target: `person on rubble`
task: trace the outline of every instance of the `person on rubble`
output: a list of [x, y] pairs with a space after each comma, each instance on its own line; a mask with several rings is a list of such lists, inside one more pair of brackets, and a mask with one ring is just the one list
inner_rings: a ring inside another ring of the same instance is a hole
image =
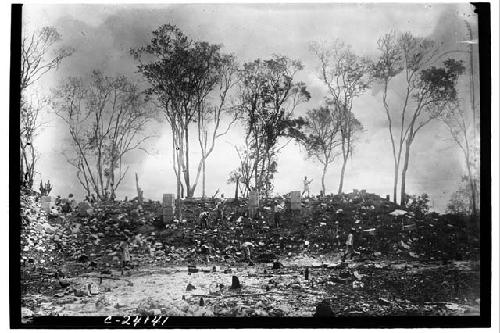
[[120, 243], [120, 247], [122, 250], [122, 268], [128, 267], [130, 263], [129, 241], [127, 237], [126, 238]]
[[251, 247], [253, 247], [253, 243], [247, 241], [242, 244], [242, 248], [244, 255], [244, 260], [247, 261], [251, 261]]
[[351, 232], [348, 235], [346, 242], [346, 253], [344, 254], [351, 256], [354, 251], [353, 246], [353, 235], [355, 231], [355, 229], [353, 228], [351, 228]]
[[340, 247], [341, 245], [339, 229], [339, 222], [337, 221], [335, 221], [334, 238], [334, 246], [336, 247]]
[[73, 194], [69, 194], [68, 198], [62, 199], [61, 202], [62, 206], [61, 209], [62, 213], [70, 213], [73, 211], [74, 205]]
[[211, 252], [211, 247], [207, 244], [202, 244], [201, 247], [201, 254], [204, 255], [205, 258], [205, 262], [208, 263], [210, 262], [209, 257], [212, 251]]
[[210, 213], [208, 211], [205, 211], [201, 212], [198, 218], [198, 224], [199, 224], [201, 228], [208, 228], [208, 221]]
[[273, 204], [273, 218], [276, 229], [280, 227], [280, 222], [281, 206], [276, 202], [278, 201], [274, 201]]
[[310, 190], [309, 186], [312, 182], [313, 181], [312, 179], [308, 181], [307, 177], [306, 175], [303, 182], [304, 186], [304, 189], [302, 193], [302, 195], [303, 197], [305, 193], [307, 193], [307, 197], [311, 196], [310, 195]]
[[216, 214], [216, 220], [221, 221], [219, 222], [224, 222], [224, 209], [225, 201], [224, 194], [221, 194], [221, 200], [217, 203], [215, 208]]

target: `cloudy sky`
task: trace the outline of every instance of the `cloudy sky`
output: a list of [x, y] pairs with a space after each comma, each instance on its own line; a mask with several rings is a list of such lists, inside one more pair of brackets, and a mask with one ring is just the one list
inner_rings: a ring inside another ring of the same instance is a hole
[[[75, 54], [65, 60], [58, 70], [47, 75], [40, 81], [37, 88], [40, 94], [47, 94], [66, 76], [84, 76], [94, 69], [99, 69], [110, 75], [121, 74], [140, 80], [140, 76], [136, 73], [136, 64], [129, 54], [129, 48], [144, 45], [151, 39], [151, 31], [166, 23], [174, 24], [192, 39], [222, 44], [224, 51], [235, 55], [240, 63], [279, 54], [301, 60], [305, 68], [296, 77], [305, 83], [312, 95], [311, 100], [297, 109], [298, 115], [318, 106], [326, 95], [326, 90], [318, 76], [318, 62], [309, 50], [311, 41], [329, 41], [339, 38], [351, 45], [357, 54], [373, 57], [377, 55], [377, 38], [392, 30], [412, 32], [416, 36], [432, 38], [443, 43], [443, 49], [463, 48], [462, 42], [466, 35], [464, 19], [476, 27], [476, 19], [469, 4], [434, 4], [347, 4], [206, 5], [24, 5], [23, 21], [26, 31], [49, 25], [56, 27], [64, 39], [60, 45], [76, 48]], [[393, 162], [388, 130], [379, 87], [375, 87], [354, 101], [353, 111], [364, 126], [352, 158], [348, 163], [344, 185], [344, 190], [362, 189], [383, 195], [392, 194]], [[430, 193], [435, 210], [442, 211], [464, 172], [463, 158], [441, 123], [435, 121], [419, 133], [412, 148], [411, 162], [407, 177], [408, 193]], [[148, 132], [158, 136], [148, 143], [148, 153], [141, 152], [133, 153], [126, 160], [131, 172], [118, 190], [118, 197], [135, 196], [135, 171], [139, 174], [141, 185], [147, 198], [160, 200], [162, 193], [175, 193], [175, 178], [171, 165], [171, 134], [166, 123], [151, 124]], [[62, 153], [68, 145], [68, 130], [47, 108], [43, 118], [45, 125], [36, 142], [40, 155], [38, 179], [49, 179], [54, 186], [53, 194], [65, 195], [72, 193], [79, 197], [84, 193], [75, 177], [75, 170], [67, 164]], [[281, 194], [302, 188], [301, 181], [305, 175], [314, 180], [310, 187], [313, 193], [320, 193], [321, 168], [319, 164], [306, 158], [306, 153], [293, 143], [280, 152], [278, 163], [278, 173], [275, 180], [275, 191]], [[218, 142], [207, 163], [207, 194], [213, 194], [218, 188], [228, 196], [234, 194], [234, 186], [225, 184], [229, 173], [238, 166], [238, 157], [233, 145], [242, 142], [241, 127], [236, 127]], [[340, 168], [339, 162], [331, 166], [326, 178], [327, 192], [337, 192]], [[396, 84], [390, 92], [396, 108], [400, 94]], [[463, 98], [467, 99], [467, 85], [463, 81]], [[196, 144], [191, 147], [195, 154], [199, 151]]]

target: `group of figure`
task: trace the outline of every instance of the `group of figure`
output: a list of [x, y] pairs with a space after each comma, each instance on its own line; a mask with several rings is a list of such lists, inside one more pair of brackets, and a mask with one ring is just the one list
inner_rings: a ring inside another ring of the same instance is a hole
[[[345, 257], [343, 258], [352, 257], [353, 254], [357, 254], [354, 247], [354, 235], [356, 230], [352, 227], [351, 230], [347, 236], [347, 238], [345, 242], [345, 251], [343, 255]], [[341, 246], [341, 244], [338, 226], [338, 221], [336, 221], [335, 224], [336, 225], [335, 238], [334, 245], [339, 246]]]
[[[197, 224], [202, 228], [208, 228], [209, 220], [214, 217], [212, 221], [224, 223], [224, 211], [226, 200], [223, 194], [213, 209], [207, 209], [206, 204], [204, 211], [201, 212], [198, 217]], [[354, 249], [354, 237], [355, 229], [352, 228], [345, 242], [345, 251], [343, 255], [344, 258], [351, 256], [357, 252]], [[284, 208], [277, 201], [273, 201], [271, 209], [273, 214], [273, 220], [275, 228], [279, 228], [281, 223], [281, 213]], [[128, 267], [130, 263], [130, 256], [128, 240], [121, 241], [120, 247], [122, 250], [122, 267]], [[251, 249], [254, 245], [252, 243], [247, 241], [242, 244], [241, 248], [246, 260], [251, 261]], [[309, 186], [313, 180], [308, 180], [306, 175], [303, 182], [304, 188], [302, 195], [307, 194], [308, 198], [310, 194], [310, 190]], [[335, 223], [335, 236], [334, 245], [341, 246], [338, 222], [337, 220]], [[208, 255], [207, 247], [204, 246], [203, 254]]]
[[208, 228], [208, 225], [211, 215], [214, 216], [215, 215], [214, 221], [219, 221], [223, 223], [224, 221], [224, 208], [226, 200], [222, 194], [221, 196], [221, 200], [217, 202], [216, 206], [212, 209], [207, 209], [207, 205], [205, 203], [205, 207], [204, 211], [199, 214], [197, 224], [202, 228]]
[[55, 199], [55, 206], [60, 207], [60, 211], [63, 213], [70, 213], [75, 210], [78, 205], [77, 204], [76, 200], [73, 198], [73, 194], [69, 194], [67, 198], [62, 198], [59, 194]]

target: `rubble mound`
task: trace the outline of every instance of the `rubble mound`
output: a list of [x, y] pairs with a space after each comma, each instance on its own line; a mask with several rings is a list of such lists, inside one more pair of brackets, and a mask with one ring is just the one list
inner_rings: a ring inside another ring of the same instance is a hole
[[133, 267], [141, 267], [149, 265], [215, 263], [231, 264], [244, 261], [245, 251], [243, 244], [250, 244], [252, 261], [270, 263], [278, 259], [292, 260], [306, 254], [307, 262], [319, 263], [326, 256], [344, 251], [347, 234], [354, 233], [355, 257], [361, 260], [377, 260], [383, 258], [407, 260], [463, 260], [479, 258], [479, 245], [478, 230], [464, 219], [454, 215], [425, 214], [405, 208], [373, 194], [356, 192], [351, 194], [319, 198], [303, 199], [301, 211], [282, 211], [280, 227], [274, 226], [270, 200], [262, 200], [262, 212], [258, 218], [251, 219], [246, 216], [247, 200], [227, 201], [224, 207], [224, 220], [209, 219], [208, 228], [202, 228], [197, 222], [198, 215], [203, 211], [210, 211], [215, 207], [217, 200], [186, 199], [183, 203], [183, 220], [163, 223], [161, 216], [162, 208], [160, 203], [149, 201], [140, 205], [136, 202], [99, 202], [92, 205], [91, 210], [86, 203], [84, 210], [75, 208], [73, 212], [52, 211], [48, 214], [42, 210], [37, 195], [23, 194], [21, 198], [21, 262], [24, 278], [37, 279], [49, 276], [60, 269], [76, 275], [79, 271], [116, 269], [121, 267], [121, 241], [128, 240]]

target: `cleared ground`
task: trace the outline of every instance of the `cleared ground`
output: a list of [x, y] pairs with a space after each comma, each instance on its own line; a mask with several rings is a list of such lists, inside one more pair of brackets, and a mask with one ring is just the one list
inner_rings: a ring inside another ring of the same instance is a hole
[[[216, 265], [217, 272], [213, 272], [213, 266], [198, 266], [199, 272], [189, 274], [186, 266], [146, 267], [123, 272], [115, 271], [105, 275], [95, 272], [86, 273], [70, 279], [71, 287], [55, 289], [51, 294], [27, 294], [23, 299], [25, 314], [41, 315], [104, 316], [164, 315], [169, 316], [314, 316], [318, 303], [324, 300], [330, 302], [334, 315], [479, 315], [479, 272], [476, 262], [453, 262], [447, 265], [413, 262], [362, 262], [350, 261], [345, 268], [334, 257], [318, 259], [302, 256], [283, 261], [285, 267], [273, 271], [271, 265], [258, 264], [254, 266], [240, 265], [234, 266], [227, 271], [227, 267]], [[233, 276], [238, 276], [243, 288], [234, 290], [230, 289]], [[305, 267], [309, 267], [310, 275], [307, 281], [304, 275]], [[187, 285], [192, 285], [195, 289], [187, 291]], [[93, 296], [88, 293], [89, 285]]]

